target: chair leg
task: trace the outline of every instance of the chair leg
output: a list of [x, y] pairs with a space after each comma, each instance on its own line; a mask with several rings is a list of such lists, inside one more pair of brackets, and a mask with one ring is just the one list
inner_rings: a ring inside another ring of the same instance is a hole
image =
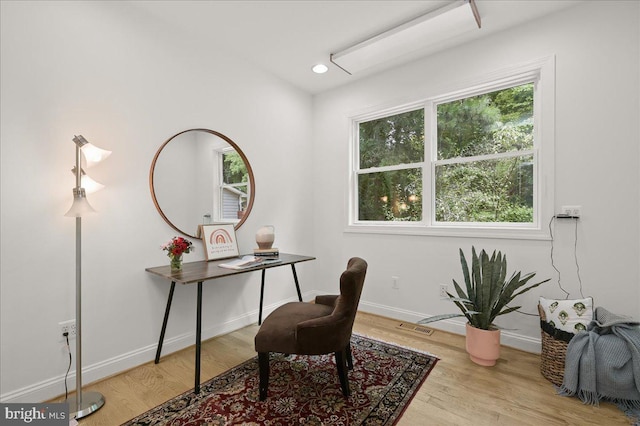
[[259, 397], [260, 401], [266, 400], [269, 381], [269, 352], [264, 353], [258, 353], [259, 371]]
[[346, 351], [347, 362], [347, 366], [349, 370], [352, 370], [353, 368], [353, 360], [351, 347], [350, 343], [348, 343]]
[[350, 391], [349, 386], [347, 369], [345, 356], [346, 348], [341, 351], [335, 352], [335, 357], [338, 373], [342, 391], [344, 396], [347, 397], [350, 395]]

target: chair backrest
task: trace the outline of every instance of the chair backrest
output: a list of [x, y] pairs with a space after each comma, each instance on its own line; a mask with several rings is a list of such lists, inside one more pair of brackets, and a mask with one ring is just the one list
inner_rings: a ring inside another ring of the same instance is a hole
[[[345, 349], [349, 343], [367, 268], [367, 263], [361, 258], [351, 258], [348, 263], [346, 270], [341, 274], [340, 281], [341, 295], [331, 296], [324, 301], [328, 301], [334, 297], [333, 308], [330, 314], [305, 320], [297, 323], [294, 337], [296, 346], [288, 353], [305, 354], [311, 355], [331, 353]], [[292, 306], [300, 307], [306, 305], [296, 303]]]
[[367, 268], [367, 262], [361, 258], [353, 257], [348, 261], [347, 268], [341, 275], [340, 280], [340, 295], [337, 299], [332, 315], [340, 317], [344, 317], [348, 318], [349, 328], [351, 328], [355, 319], [356, 314], [365, 279]]

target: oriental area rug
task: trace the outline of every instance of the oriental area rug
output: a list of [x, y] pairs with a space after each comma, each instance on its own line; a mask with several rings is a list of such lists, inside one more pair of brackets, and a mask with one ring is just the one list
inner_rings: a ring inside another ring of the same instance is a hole
[[125, 423], [126, 426], [141, 425], [178, 425], [182, 426], [213, 425], [370, 425], [392, 425], [397, 422], [415, 394], [437, 362], [437, 358], [431, 355], [354, 334], [352, 338], [353, 370], [349, 370], [350, 397], [346, 398], [342, 395], [333, 355], [307, 356], [272, 354], [270, 364], [270, 378], [267, 400], [259, 401], [258, 394], [259, 374], [257, 356], [202, 384], [200, 394], [196, 395], [191, 391], [178, 396]]

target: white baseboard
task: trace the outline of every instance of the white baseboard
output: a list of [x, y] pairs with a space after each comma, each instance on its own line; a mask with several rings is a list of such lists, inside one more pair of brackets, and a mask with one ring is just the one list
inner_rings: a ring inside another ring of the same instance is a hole
[[[154, 360], [157, 344], [154, 343], [97, 363], [83, 367], [83, 379], [84, 385], [103, 379]], [[0, 403], [23, 403], [47, 401], [60, 396], [64, 388], [64, 374], [0, 395]], [[400, 320], [414, 323], [429, 315], [361, 300], [358, 308], [362, 311]], [[258, 310], [256, 309], [230, 320], [203, 328], [202, 333], [203, 340], [232, 332], [256, 322]], [[529, 352], [540, 353], [540, 340], [502, 330], [501, 337], [502, 344]], [[195, 331], [164, 339], [162, 355], [166, 355], [193, 345], [195, 341]], [[429, 327], [463, 335], [465, 334], [465, 322], [450, 320], [444, 320], [429, 325]], [[263, 307], [263, 319], [276, 308], [284, 303], [297, 300], [297, 297], [274, 303]], [[67, 381], [67, 385], [70, 392], [75, 391], [75, 372], [70, 372]], [[303, 293], [303, 300], [309, 301], [314, 299], [320, 293], [316, 291], [311, 291]]]
[[[414, 323], [429, 316], [427, 314], [401, 309], [394, 307], [365, 301], [361, 300], [359, 306], [361, 311], [375, 314], [386, 317]], [[501, 332], [501, 345], [507, 346], [528, 352], [540, 354], [541, 350], [541, 339], [522, 335], [503, 330]], [[465, 326], [466, 322], [449, 319], [431, 323], [428, 326], [432, 328], [445, 331], [461, 335], [465, 335]]]
[[[154, 360], [157, 347], [157, 342], [137, 349], [82, 368], [83, 386], [133, 368]], [[4, 393], [0, 397], [0, 403], [30, 403], [47, 401], [60, 396], [64, 391], [64, 375], [59, 375], [29, 386]], [[257, 322], [258, 308], [225, 322], [202, 327], [202, 341], [234, 331]], [[193, 331], [164, 339], [162, 356], [184, 349], [195, 344], [195, 330]], [[298, 298], [292, 298], [263, 307], [263, 319], [277, 307], [284, 303], [296, 300]], [[75, 391], [75, 370], [68, 374], [67, 384], [70, 393]], [[311, 297], [313, 292], [308, 292], [303, 295], [306, 301]]]

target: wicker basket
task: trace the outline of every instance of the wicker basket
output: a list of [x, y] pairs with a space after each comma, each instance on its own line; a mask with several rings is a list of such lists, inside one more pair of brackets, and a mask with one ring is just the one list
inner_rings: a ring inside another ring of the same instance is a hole
[[538, 309], [540, 317], [542, 343], [541, 358], [541, 374], [552, 383], [560, 387], [563, 383], [566, 354], [568, 343], [574, 335], [557, 329], [546, 322], [544, 311], [539, 304]]

